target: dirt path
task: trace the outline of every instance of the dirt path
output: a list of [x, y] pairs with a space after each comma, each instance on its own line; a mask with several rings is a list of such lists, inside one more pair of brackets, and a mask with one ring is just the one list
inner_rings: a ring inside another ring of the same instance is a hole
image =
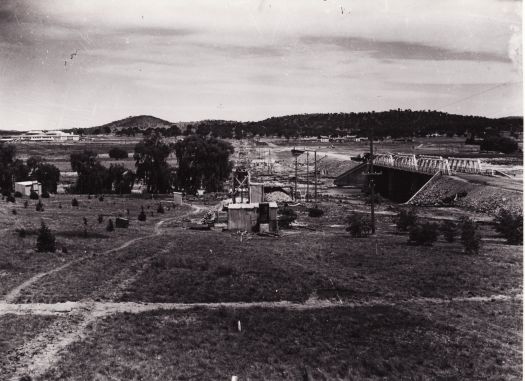
[[[13, 359], [12, 366], [4, 371], [14, 375], [10, 379], [18, 381], [23, 375], [31, 375], [31, 377], [37, 377], [41, 375], [60, 359], [61, 352], [72, 343], [85, 338], [85, 330], [90, 324], [94, 324], [99, 317], [109, 314], [103, 308], [97, 307], [96, 303], [85, 301], [77, 303], [65, 303], [58, 307], [61, 315], [67, 313], [64, 319], [60, 319], [55, 322], [43, 332], [18, 348], [9, 356]], [[184, 218], [207, 209], [206, 207], [186, 204], [192, 207], [190, 211], [182, 215], [162, 220], [155, 224], [153, 234], [129, 240], [119, 246], [89, 257], [84, 257], [74, 260], [48, 271], [37, 274], [24, 282], [7, 293], [3, 300], [0, 300], [0, 315], [10, 313], [18, 313], [14, 311], [31, 311], [31, 304], [17, 304], [11, 303], [17, 299], [22, 290], [46, 276], [63, 270], [76, 263], [101, 255], [105, 255], [122, 250], [139, 241], [158, 236], [162, 234], [162, 225], [171, 221]], [[57, 311], [57, 309], [44, 307], [39, 311]], [[129, 282], [133, 279], [124, 279], [119, 285], [123, 282]], [[33, 314], [38, 314], [38, 309], [33, 309]]]
[[207, 208], [200, 206], [185, 204], [190, 206], [192, 210], [180, 216], [174, 217], [159, 221], [154, 227], [154, 233], [146, 236], [131, 239], [119, 246], [94, 255], [90, 257], [82, 257], [68, 262], [60, 266], [47, 271], [36, 274], [8, 292], [0, 301], [0, 302], [11, 303], [15, 301], [19, 297], [22, 290], [32, 285], [44, 277], [66, 269], [72, 265], [86, 260], [90, 258], [102, 255], [107, 255], [124, 249], [139, 241], [155, 237], [162, 234], [161, 228], [164, 223], [187, 217], [190, 215], [198, 213]]
[[194, 308], [204, 308], [208, 309], [229, 308], [241, 309], [254, 308], [282, 308], [292, 310], [310, 310], [341, 307], [348, 308], [355, 308], [385, 306], [408, 306], [441, 305], [453, 303], [481, 303], [499, 301], [521, 301], [522, 295], [491, 295], [489, 296], [482, 296], [447, 298], [412, 298], [400, 300], [393, 300], [375, 299], [364, 302], [349, 302], [330, 300], [310, 299], [303, 303], [286, 301], [268, 302], [234, 302], [212, 303], [157, 303], [125, 302], [91, 302], [83, 301], [46, 304], [42, 303], [30, 303], [20, 304], [0, 303], [0, 316], [5, 314], [28, 315], [47, 315], [64, 316], [82, 313], [90, 314], [101, 317], [117, 313], [140, 313], [155, 310], [186, 310]]

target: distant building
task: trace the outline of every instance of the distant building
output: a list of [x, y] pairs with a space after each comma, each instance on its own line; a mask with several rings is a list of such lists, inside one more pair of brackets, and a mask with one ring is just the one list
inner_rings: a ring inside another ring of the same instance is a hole
[[40, 196], [42, 193], [42, 188], [41, 184], [37, 181], [23, 181], [21, 182], [15, 182], [15, 192], [19, 192], [24, 196], [28, 196], [33, 192], [37, 193]]
[[53, 141], [76, 141], [80, 140], [80, 136], [71, 133], [67, 133], [62, 131], [30, 131], [26, 133], [19, 136], [18, 139], [22, 141], [48, 141], [52, 142]]
[[330, 140], [331, 139], [327, 136], [320, 136], [318, 140], [321, 142], [329, 142]]

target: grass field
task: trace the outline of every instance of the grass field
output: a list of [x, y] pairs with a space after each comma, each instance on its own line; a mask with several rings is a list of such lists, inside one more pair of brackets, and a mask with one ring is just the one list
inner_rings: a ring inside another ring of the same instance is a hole
[[[516, 347], [522, 343], [514, 334], [519, 331], [520, 304], [509, 305], [493, 302], [489, 309], [460, 305], [439, 306], [439, 311], [446, 316], [436, 319], [414, 310], [387, 306], [350, 308], [339, 307], [313, 311], [293, 311], [281, 309], [217, 310], [195, 310], [187, 312], [154, 312], [137, 315], [121, 314], [107, 318], [94, 327], [90, 337], [83, 342], [74, 344], [57, 367], [40, 379], [69, 379], [73, 380], [102, 379], [155, 380], [228, 379], [235, 374], [242, 380], [269, 379], [299, 380], [304, 379], [327, 380], [340, 379], [484, 379], [489, 375], [498, 375], [503, 379], [520, 379], [520, 354], [501, 347], [499, 340], [508, 340]], [[505, 327], [496, 332], [483, 323]], [[463, 318], [449, 321], [450, 317], [459, 315]], [[237, 330], [241, 321], [241, 333]]]
[[[173, 206], [169, 198], [158, 200], [105, 195], [103, 201], [78, 195], [79, 207], [71, 206], [72, 195], [60, 195], [44, 200], [44, 212], [36, 212], [33, 199], [25, 209], [20, 198], [14, 204], [0, 201], [0, 378], [18, 380], [25, 374], [36, 380], [104, 380], [229, 379], [236, 374], [240, 380], [271, 379], [305, 380], [402, 379], [522, 379], [522, 246], [510, 246], [496, 234], [487, 217], [457, 209], [419, 208], [421, 218], [457, 218], [468, 213], [482, 222], [483, 247], [479, 255], [465, 255], [459, 242], [447, 243], [441, 237], [432, 247], [409, 246], [407, 235], [396, 232], [392, 217], [398, 207], [387, 202], [378, 206], [378, 229], [375, 238], [353, 239], [344, 229], [344, 217], [356, 210], [368, 210], [360, 195], [349, 195], [338, 202], [325, 200], [319, 205], [326, 213], [320, 218], [307, 217], [307, 207], [296, 208], [304, 227], [283, 231], [278, 237], [187, 229], [187, 221], [198, 217], [214, 203]], [[35, 252], [36, 231], [42, 219], [56, 234], [58, 251], [54, 253]], [[107, 220], [129, 212], [130, 228], [106, 232]], [[148, 218], [143, 223], [136, 220], [142, 206]], [[165, 213], [157, 213], [158, 202], [163, 202]], [[16, 229], [26, 228], [27, 236], [20, 237]], [[148, 306], [153, 310], [144, 313], [138, 306]], [[193, 303], [220, 303], [197, 307]], [[37, 307], [31, 315], [23, 309]], [[96, 221], [99, 214], [103, 214], [103, 223]]]

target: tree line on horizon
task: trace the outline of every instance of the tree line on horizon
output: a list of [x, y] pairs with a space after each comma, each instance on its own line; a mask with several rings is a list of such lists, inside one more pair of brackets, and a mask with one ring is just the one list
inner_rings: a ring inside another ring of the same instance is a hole
[[312, 136], [344, 136], [350, 134], [367, 137], [373, 127], [375, 137], [382, 138], [389, 136], [393, 138], [406, 137], [420, 137], [435, 133], [451, 136], [463, 136], [468, 134], [483, 137], [487, 130], [519, 132], [523, 127], [523, 119], [517, 117], [493, 119], [484, 117], [459, 115], [436, 111], [418, 111], [398, 109], [379, 112], [304, 114], [275, 117], [255, 122], [244, 122], [217, 120], [208, 120], [180, 125], [149, 116], [132, 117], [102, 126], [85, 129], [73, 129], [68, 131], [87, 134], [106, 134], [115, 133], [122, 136], [149, 135], [156, 131], [165, 137], [197, 135], [226, 139], [239, 139], [255, 137], [269, 137], [294, 138]]

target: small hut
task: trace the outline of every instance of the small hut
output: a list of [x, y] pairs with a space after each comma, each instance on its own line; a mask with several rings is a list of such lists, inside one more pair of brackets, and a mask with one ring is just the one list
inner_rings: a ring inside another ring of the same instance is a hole
[[227, 206], [228, 216], [228, 230], [247, 231], [277, 232], [278, 228], [277, 221], [277, 203], [273, 202], [259, 203], [242, 203], [230, 204]]

